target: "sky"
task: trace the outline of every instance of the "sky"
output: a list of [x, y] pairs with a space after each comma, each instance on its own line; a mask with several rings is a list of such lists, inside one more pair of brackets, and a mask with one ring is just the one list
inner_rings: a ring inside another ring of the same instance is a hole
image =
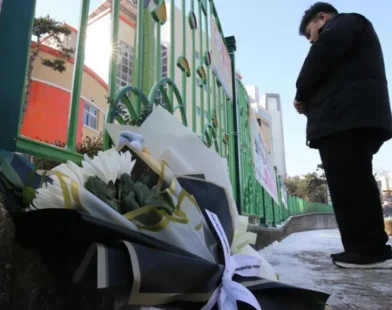
[[[253, 84], [258, 86], [261, 93], [280, 93], [282, 103], [287, 170], [289, 175], [299, 175], [314, 171], [320, 163], [318, 152], [307, 147], [305, 134], [306, 118], [297, 114], [293, 107], [293, 101], [295, 94], [295, 82], [310, 46], [306, 40], [298, 35], [298, 28], [303, 12], [315, 2], [314, 0], [214, 0], [225, 36], [235, 36], [237, 42], [236, 65], [242, 76], [244, 84]], [[392, 45], [390, 30], [390, 13], [392, 9], [392, 0], [331, 0], [330, 2], [341, 12], [354, 12], [363, 14], [372, 21], [379, 36], [383, 48], [388, 80], [392, 81]], [[40, 16], [50, 14], [54, 19], [65, 21], [78, 29], [79, 12], [82, 0], [37, 0], [36, 14]], [[374, 168], [392, 172], [392, 142], [388, 141], [374, 159]], [[90, 8], [94, 8], [103, 0], [90, 0]], [[388, 86], [392, 95], [392, 82]]]

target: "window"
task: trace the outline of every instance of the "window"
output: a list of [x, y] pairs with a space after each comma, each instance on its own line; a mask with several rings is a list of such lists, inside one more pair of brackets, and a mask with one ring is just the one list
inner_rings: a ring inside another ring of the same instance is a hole
[[198, 114], [200, 117], [201, 111], [200, 107], [196, 107], [197, 116]]
[[200, 58], [200, 55], [198, 51], [195, 51], [195, 58], [198, 59]]
[[[162, 64], [161, 70], [162, 78], [168, 77], [168, 58], [167, 47], [166, 47], [163, 45], [161, 45], [161, 66]], [[159, 90], [157, 98], [158, 102], [159, 105], [165, 106], [165, 103], [162, 95]], [[164, 87], [167, 92], [167, 85], [164, 86]]]
[[166, 47], [162, 45], [161, 48], [161, 55], [162, 73], [162, 77], [166, 77], [168, 76], [168, 72], [167, 59], [168, 59], [167, 52], [167, 47]]
[[83, 124], [93, 129], [97, 130], [98, 126], [97, 121], [97, 109], [93, 106], [87, 102], [85, 102], [84, 105]]
[[117, 77], [117, 87], [119, 88], [123, 86], [125, 86], [131, 83], [132, 75], [133, 64], [134, 50], [131, 46], [122, 41], [119, 41], [119, 56], [118, 54], [119, 59]]

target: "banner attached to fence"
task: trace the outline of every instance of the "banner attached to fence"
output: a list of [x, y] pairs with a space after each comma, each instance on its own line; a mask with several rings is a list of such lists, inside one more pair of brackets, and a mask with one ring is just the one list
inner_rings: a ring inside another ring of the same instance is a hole
[[253, 151], [253, 160], [255, 173], [255, 177], [262, 186], [271, 196], [279, 205], [279, 198], [277, 187], [276, 176], [274, 168], [271, 157], [268, 153], [266, 145], [263, 139], [261, 131], [256, 118], [252, 110], [253, 109], [249, 109], [249, 122], [251, 130], [252, 145]]
[[282, 200], [282, 202], [286, 209], [288, 209], [288, 194], [287, 189], [284, 182], [280, 176], [279, 178], [280, 185]]
[[210, 20], [211, 28], [211, 65], [213, 71], [216, 75], [223, 88], [224, 88], [227, 95], [231, 100], [232, 96], [232, 73], [231, 60], [223, 38], [221, 33], [213, 17], [212, 16]]

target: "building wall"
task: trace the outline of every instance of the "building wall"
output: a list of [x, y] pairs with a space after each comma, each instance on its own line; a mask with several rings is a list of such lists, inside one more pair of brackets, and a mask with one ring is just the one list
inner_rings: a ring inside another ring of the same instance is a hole
[[280, 97], [278, 94], [265, 94], [262, 98], [262, 107], [266, 109], [271, 117], [272, 131], [272, 147], [274, 162], [274, 164], [277, 168], [278, 174], [285, 178], [287, 174], [286, 172], [285, 147], [284, 139], [283, 124], [282, 107]]
[[381, 187], [382, 191], [391, 190], [392, 190], [392, 173], [386, 173], [384, 174], [379, 174], [377, 175], [377, 179], [380, 181], [381, 185]]
[[108, 84], [109, 70], [109, 64], [111, 55], [110, 28], [111, 21], [110, 20], [110, 13], [100, 18], [98, 22], [95, 22], [88, 25], [87, 29], [86, 38], [85, 61], [85, 65], [91, 68], [95, 72]]
[[[62, 73], [56, 72], [42, 64], [38, 57], [34, 63], [34, 67], [32, 75], [33, 79], [29, 100], [21, 129], [21, 134], [32, 139], [38, 139], [52, 143], [57, 140], [62, 142], [66, 141], [69, 117], [74, 61], [73, 59], [66, 63], [66, 70]], [[85, 67], [83, 72], [81, 90], [81, 97], [79, 109], [79, 116], [77, 134], [77, 141], [80, 142], [83, 136], [95, 137], [102, 133], [107, 106], [107, 84], [101, 79], [90, 69]], [[89, 127], [83, 124], [83, 117], [85, 102], [97, 110], [97, 125], [95, 129]], [[56, 58], [57, 52], [50, 47], [42, 46], [40, 56], [50, 59]], [[31, 48], [35, 48], [34, 42]]]
[[259, 90], [257, 86], [255, 85], [246, 85], [245, 88], [249, 98], [249, 103], [251, 104], [255, 104], [253, 103], [259, 104], [260, 102]]
[[[31, 87], [31, 93], [21, 129], [21, 135], [33, 139], [35, 139], [53, 144], [57, 141], [65, 144], [67, 137], [68, 117], [63, 117], [69, 115], [70, 101], [70, 93], [64, 89], [53, 86], [44, 82], [33, 80]], [[81, 100], [78, 114], [77, 139], [77, 143], [81, 142], [82, 136], [83, 100]]]
[[[249, 100], [249, 104], [254, 111], [259, 123], [261, 133], [267, 148], [268, 152], [272, 155], [272, 130], [271, 117], [267, 111], [261, 106], [261, 103], [258, 86], [254, 85], [247, 85], [245, 87]], [[273, 157], [271, 156], [271, 157], [273, 161]]]
[[[111, 12], [107, 10], [107, 12], [96, 18], [89, 23], [87, 28], [85, 58], [85, 65], [94, 70], [107, 84], [109, 80], [110, 59], [113, 52], [120, 52], [120, 46], [111, 47]], [[136, 34], [135, 25], [129, 17], [126, 17], [121, 11], [120, 15], [119, 30], [119, 40], [134, 48], [135, 45], [135, 38]], [[120, 63], [121, 59], [118, 60]]]

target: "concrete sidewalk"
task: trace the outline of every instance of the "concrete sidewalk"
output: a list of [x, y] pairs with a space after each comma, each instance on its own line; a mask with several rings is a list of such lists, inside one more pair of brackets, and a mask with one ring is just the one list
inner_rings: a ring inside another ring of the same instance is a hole
[[305, 288], [323, 291], [332, 295], [328, 302], [330, 309], [336, 310], [345, 309], [392, 309], [392, 270], [349, 270], [337, 268], [333, 265], [329, 256], [332, 253], [342, 252], [342, 246], [338, 230], [320, 230], [294, 234], [288, 237], [279, 243], [275, 243], [261, 251], [264, 256], [274, 267], [282, 282]]

